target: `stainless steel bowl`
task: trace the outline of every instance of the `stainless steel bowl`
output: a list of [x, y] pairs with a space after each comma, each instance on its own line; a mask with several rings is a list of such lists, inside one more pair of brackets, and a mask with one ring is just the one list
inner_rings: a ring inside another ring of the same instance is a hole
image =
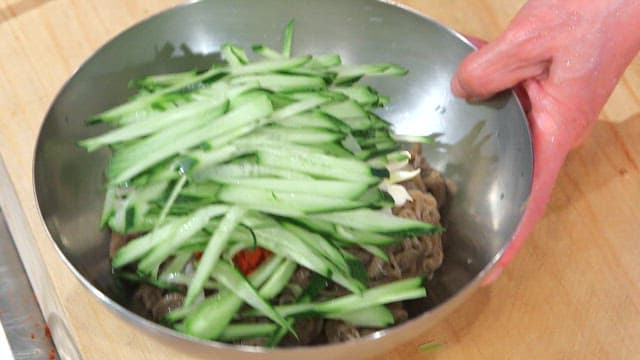
[[[452, 96], [449, 83], [458, 63], [473, 48], [461, 36], [427, 18], [390, 4], [369, 0], [213, 0], [185, 4], [159, 14], [125, 31], [97, 51], [67, 82], [55, 99], [43, 123], [37, 145], [34, 168], [35, 186], [39, 208], [51, 236], [63, 258], [82, 283], [108, 308], [145, 332], [175, 345], [186, 353], [224, 358], [350, 358], [378, 353], [409, 339], [431, 325], [471, 293], [505, 249], [522, 214], [522, 208], [529, 194], [532, 174], [532, 147], [525, 115], [513, 94], [508, 92], [482, 104], [471, 104]], [[431, 162], [457, 183], [459, 190], [447, 215], [444, 264], [428, 284], [428, 301], [423, 304], [425, 312], [405, 324], [344, 344], [277, 350], [233, 346], [190, 338], [141, 318], [127, 309], [129, 299], [114, 283], [108, 258], [108, 234], [99, 230], [99, 219], [103, 198], [103, 172], [109, 155], [106, 151], [89, 154], [76, 145], [77, 141], [105, 130], [99, 127], [86, 127], [84, 119], [124, 100], [131, 94], [127, 87], [128, 80], [148, 74], [202, 68], [219, 59], [220, 44], [231, 41], [246, 46], [262, 42], [278, 47], [282, 27], [290, 19], [296, 19], [295, 53], [340, 53], [345, 63], [397, 62], [410, 70], [409, 76], [397, 79], [369, 80], [383, 93], [391, 96], [391, 105], [381, 111], [381, 115], [394, 122], [396, 132], [410, 134], [442, 133], [443, 144], [425, 149]]]

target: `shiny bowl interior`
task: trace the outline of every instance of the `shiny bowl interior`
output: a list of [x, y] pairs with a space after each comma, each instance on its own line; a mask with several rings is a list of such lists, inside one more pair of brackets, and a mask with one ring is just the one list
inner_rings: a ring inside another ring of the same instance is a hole
[[[109, 308], [150, 334], [156, 335], [190, 353], [200, 355], [221, 354], [229, 356], [292, 358], [300, 356], [346, 356], [358, 346], [358, 354], [365, 355], [384, 350], [419, 333], [457, 304], [478, 284], [482, 277], [501, 255], [515, 229], [530, 191], [532, 164], [531, 140], [525, 116], [513, 93], [504, 93], [482, 104], [472, 104], [453, 97], [448, 84], [459, 62], [473, 47], [459, 35], [429, 19], [397, 6], [370, 0], [213, 0], [186, 4], [161, 13], [130, 28], [106, 44], [84, 63], [62, 88], [49, 109], [40, 132], [35, 155], [34, 174], [38, 205], [47, 228], [61, 255], [83, 284]], [[409, 69], [407, 77], [367, 81], [392, 99], [390, 105], [380, 111], [380, 115], [393, 122], [398, 134], [421, 134], [442, 133], [440, 144], [424, 149], [431, 163], [457, 184], [458, 191], [447, 213], [444, 264], [427, 285], [429, 299], [421, 305], [424, 313], [406, 324], [345, 344], [271, 351], [255, 348], [237, 347], [189, 338], [150, 322], [127, 310], [130, 299], [115, 285], [108, 258], [109, 235], [98, 227], [103, 198], [103, 172], [109, 156], [108, 151], [88, 153], [76, 145], [77, 141], [104, 131], [104, 127], [89, 127], [83, 122], [90, 116], [125, 100], [131, 93], [127, 86], [128, 80], [150, 74], [204, 68], [220, 59], [218, 50], [223, 42], [233, 42], [246, 47], [259, 43], [279, 46], [282, 28], [290, 18], [296, 21], [294, 54], [340, 53], [344, 63], [397, 63]]]

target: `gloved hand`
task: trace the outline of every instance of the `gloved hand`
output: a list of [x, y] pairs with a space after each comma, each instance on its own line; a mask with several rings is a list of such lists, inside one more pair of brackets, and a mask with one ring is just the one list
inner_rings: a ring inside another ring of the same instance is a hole
[[512, 259], [543, 213], [558, 174], [568, 152], [585, 138], [621, 76], [640, 48], [640, 0], [530, 0], [522, 8], [505, 31], [497, 38], [463, 60], [452, 81], [452, 89], [455, 94], [473, 101], [485, 99], [502, 90], [522, 85], [525, 105], [533, 138], [534, 168], [532, 191], [522, 219], [508, 248], [493, 271], [486, 279], [486, 283], [492, 282]]

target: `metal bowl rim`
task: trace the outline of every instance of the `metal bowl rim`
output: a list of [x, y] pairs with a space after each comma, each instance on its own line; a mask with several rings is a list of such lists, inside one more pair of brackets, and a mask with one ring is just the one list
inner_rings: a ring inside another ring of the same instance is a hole
[[[383, 337], [390, 333], [398, 332], [413, 323], [431, 315], [464, 295], [480, 285], [482, 280], [498, 262], [512, 242], [513, 238], [509, 239], [494, 256], [473, 279], [463, 286], [447, 300], [426, 311], [418, 316], [408, 320], [404, 323], [380, 330], [366, 336], [346, 342], [308, 346], [300, 346], [288, 348], [276, 348], [272, 349], [264, 347], [243, 345], [234, 345], [212, 340], [206, 340], [190, 336], [153, 322], [137, 314], [116, 302], [88, 281], [70, 261], [54, 239], [45, 221], [41, 208], [35, 181], [37, 156], [41, 143], [41, 137], [44, 124], [61, 94], [81, 69], [108, 46], [133, 29], [155, 18], [184, 7], [204, 1], [205, 0], [188, 0], [146, 17], [129, 26], [109, 39], [101, 45], [76, 68], [59, 89], [50, 104], [43, 120], [39, 128], [33, 155], [32, 173], [33, 179], [32, 188], [36, 201], [36, 208], [42, 225], [46, 230], [46, 235], [53, 243], [56, 251], [66, 265], [85, 288], [111, 311], [124, 320], [132, 323], [136, 326], [151, 332], [192, 342], [208, 347], [239, 351], [249, 353], [264, 353], [295, 352], [300, 350], [345, 347], [360, 343], [361, 344]], [[474, 50], [478, 49], [468, 38], [456, 31], [404, 4], [400, 4], [390, 0], [374, 0], [374, 1], [398, 8], [420, 17], [452, 35]], [[531, 166], [529, 174], [533, 175], [533, 153], [531, 132], [528, 124], [526, 127], [530, 149]], [[513, 90], [507, 90], [515, 100], [525, 123], [527, 118], [520, 101]], [[529, 195], [531, 190], [532, 176], [529, 176]]]

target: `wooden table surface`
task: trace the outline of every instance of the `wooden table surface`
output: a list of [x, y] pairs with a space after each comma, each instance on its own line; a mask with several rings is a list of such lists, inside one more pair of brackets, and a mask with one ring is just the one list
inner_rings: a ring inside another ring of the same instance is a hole
[[[640, 164], [640, 61], [636, 60], [627, 72], [601, 115], [602, 119], [584, 145], [570, 154], [559, 178], [546, 215], [515, 260], [496, 283], [475, 293], [466, 303], [427, 333], [381, 357], [387, 359], [640, 359]], [[91, 296], [72, 275], [58, 256], [38, 216], [32, 188], [32, 155], [38, 130], [48, 106], [63, 83], [82, 62], [103, 43], [137, 21], [178, 3], [174, 0], [0, 0], [0, 151], [5, 167], [0, 166], [0, 201], [47, 318], [57, 340], [63, 341], [58, 316], [67, 319], [68, 331], [85, 359], [158, 359], [181, 358], [175, 351], [157, 343], [118, 320]], [[406, 0], [402, 2], [459, 31], [489, 39], [497, 35], [524, 2], [520, 0]], [[419, 353], [418, 345], [431, 341], [443, 342], [444, 346], [435, 352]]]

